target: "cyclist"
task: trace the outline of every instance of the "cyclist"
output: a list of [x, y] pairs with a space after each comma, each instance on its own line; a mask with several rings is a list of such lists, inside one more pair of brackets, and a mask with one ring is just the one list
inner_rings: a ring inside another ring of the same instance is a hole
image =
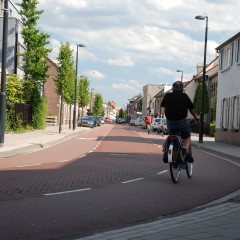
[[146, 119], [145, 117], [146, 128], [148, 128], [147, 124], [148, 126], [149, 124], [151, 128], [152, 118], [149, 113], [148, 115], [147, 113]]
[[[188, 151], [191, 144], [191, 133], [189, 123], [186, 119], [187, 117], [188, 111], [188, 109], [196, 121], [199, 121], [199, 117], [196, 113], [192, 102], [187, 94], [183, 92], [183, 84], [181, 81], [177, 81], [173, 83], [172, 88], [172, 92], [166, 93], [162, 101], [161, 106], [162, 107], [164, 108], [165, 114], [167, 121], [167, 129], [168, 127], [170, 134], [172, 129], [180, 129], [181, 136], [184, 140], [184, 144], [183, 155], [187, 157], [187, 161], [189, 162], [193, 162], [193, 158], [189, 152]], [[168, 156], [164, 156], [165, 158]]]

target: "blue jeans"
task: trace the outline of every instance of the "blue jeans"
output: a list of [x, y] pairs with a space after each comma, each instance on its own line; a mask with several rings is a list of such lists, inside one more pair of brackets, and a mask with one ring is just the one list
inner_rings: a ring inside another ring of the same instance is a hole
[[187, 120], [175, 121], [171, 121], [167, 120], [167, 127], [169, 131], [170, 134], [172, 134], [173, 130], [179, 130], [182, 138], [183, 139], [189, 138], [191, 136], [191, 132], [189, 122]]

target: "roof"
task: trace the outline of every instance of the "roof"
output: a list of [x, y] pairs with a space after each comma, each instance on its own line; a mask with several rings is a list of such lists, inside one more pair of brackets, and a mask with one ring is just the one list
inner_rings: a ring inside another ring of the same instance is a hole
[[218, 51], [224, 47], [225, 46], [232, 42], [239, 37], [240, 37], [240, 32], [238, 32], [238, 33], [223, 43], [216, 48], [217, 52]]

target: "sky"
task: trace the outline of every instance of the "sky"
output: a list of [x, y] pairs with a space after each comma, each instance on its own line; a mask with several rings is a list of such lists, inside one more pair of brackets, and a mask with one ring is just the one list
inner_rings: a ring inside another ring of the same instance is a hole
[[[50, 34], [49, 45], [53, 50], [49, 57], [56, 61], [61, 44], [69, 42], [74, 52], [74, 57], [76, 61], [77, 44], [82, 44], [87, 47], [78, 47], [78, 76], [85, 75], [90, 81], [90, 87], [95, 93], [99, 93], [103, 96], [104, 102], [115, 101], [120, 108], [125, 108], [130, 99], [142, 92], [144, 84], [171, 84], [177, 80], [181, 80], [181, 73], [175, 70], [183, 70], [183, 81], [191, 80], [196, 71], [196, 66], [203, 63], [206, 20], [195, 20], [197, 15], [208, 16], [207, 64], [211, 62], [217, 55], [215, 48], [236, 34], [240, 31], [240, 0], [234, 0], [115, 0], [39, 0], [38, 10], [44, 10], [39, 19], [38, 26], [44, 32]], [[12, 0], [13, 3], [21, 3], [21, 0]]]

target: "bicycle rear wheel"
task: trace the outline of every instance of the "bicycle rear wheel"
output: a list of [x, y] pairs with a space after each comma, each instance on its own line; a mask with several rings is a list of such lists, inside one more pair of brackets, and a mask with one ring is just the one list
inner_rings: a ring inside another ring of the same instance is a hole
[[179, 164], [174, 162], [170, 162], [172, 163], [169, 163], [171, 178], [174, 183], [178, 183], [179, 179], [180, 179], [181, 169], [179, 166]]
[[193, 164], [192, 163], [188, 163], [187, 161], [186, 166], [187, 164], [186, 168], [186, 172], [189, 179], [190, 178], [192, 177], [193, 168]]
[[178, 160], [178, 146], [175, 144], [173, 144], [172, 151], [169, 147], [169, 151], [171, 151], [172, 157], [172, 162], [169, 163], [171, 178], [174, 183], [178, 183], [178, 182], [180, 178], [181, 170]]
[[[192, 177], [193, 169], [193, 164], [188, 162], [186, 162], [186, 171], [188, 178], [191, 178]], [[189, 152], [191, 155], [192, 157], [192, 150], [190, 145]]]

